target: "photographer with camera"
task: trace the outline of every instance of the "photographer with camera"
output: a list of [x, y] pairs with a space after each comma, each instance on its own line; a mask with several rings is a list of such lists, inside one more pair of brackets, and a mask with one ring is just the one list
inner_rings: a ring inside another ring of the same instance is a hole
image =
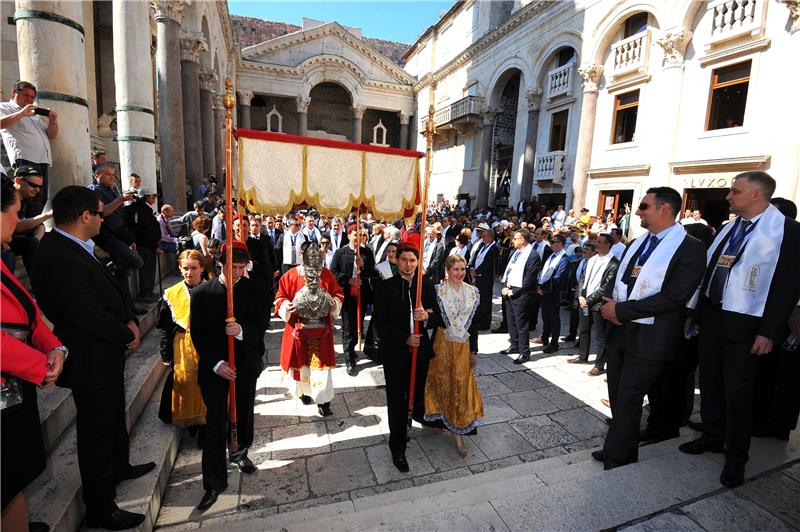
[[37, 94], [36, 86], [26, 81], [17, 81], [11, 91], [12, 98], [6, 102], [0, 102], [0, 134], [13, 169], [23, 165], [36, 167], [43, 179], [43, 184], [38, 195], [33, 199], [32, 212], [34, 216], [42, 212], [48, 196], [48, 169], [52, 162], [52, 154], [49, 140], [57, 136], [59, 129], [56, 112], [34, 104]]

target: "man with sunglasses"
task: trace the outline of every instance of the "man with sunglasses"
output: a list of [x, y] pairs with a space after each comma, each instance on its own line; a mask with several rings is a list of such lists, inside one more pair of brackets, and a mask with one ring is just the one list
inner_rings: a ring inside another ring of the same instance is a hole
[[20, 220], [16, 227], [10, 246], [12, 252], [16, 255], [22, 257], [26, 270], [30, 274], [34, 257], [39, 246], [39, 242], [45, 233], [44, 222], [52, 218], [52, 211], [37, 214], [37, 207], [33, 202], [40, 193], [44, 181], [39, 168], [27, 165], [23, 165], [16, 168], [14, 172], [14, 185], [21, 199]]
[[680, 211], [682, 199], [678, 192], [668, 187], [656, 187], [648, 190], [637, 211], [641, 227], [648, 231], [635, 240], [626, 248], [617, 271], [613, 287], [613, 297], [604, 297], [605, 302], [600, 309], [601, 316], [612, 324], [607, 337], [608, 388], [612, 419], [602, 451], [593, 452], [593, 457], [603, 462], [607, 470], [638, 461], [639, 430], [644, 397], [653, 386], [666, 364], [675, 358], [683, 322], [684, 308], [701, 280], [705, 262], [705, 248], [700, 241], [686, 234], [683, 226], [675, 221]]

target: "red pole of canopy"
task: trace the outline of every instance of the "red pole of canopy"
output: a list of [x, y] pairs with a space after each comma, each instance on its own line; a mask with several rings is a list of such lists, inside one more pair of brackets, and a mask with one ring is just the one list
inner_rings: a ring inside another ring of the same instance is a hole
[[[225, 182], [226, 214], [226, 260], [225, 269], [227, 305], [227, 317], [226, 322], [235, 322], [234, 309], [233, 256], [233, 210], [232, 206], [233, 198], [232, 154], [233, 132], [233, 123], [232, 112], [235, 106], [235, 99], [231, 78], [225, 78], [226, 93], [223, 97], [223, 101], [226, 112], [225, 125], [226, 123]], [[231, 431], [231, 438], [230, 449], [234, 452], [238, 450], [236, 399], [236, 382], [232, 379], [229, 383], [229, 400]], [[229, 366], [235, 371], [235, 349], [233, 336], [227, 336], [228, 362]]]

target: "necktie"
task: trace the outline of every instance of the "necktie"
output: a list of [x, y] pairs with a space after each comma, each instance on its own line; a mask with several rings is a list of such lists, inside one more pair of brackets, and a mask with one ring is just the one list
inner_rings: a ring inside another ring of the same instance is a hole
[[516, 250], [511, 259], [504, 273], [503, 278], [503, 282], [505, 283], [507, 281], [514, 264], [517, 260], [518, 259], [520, 254], [520, 250]]
[[660, 242], [656, 235], [651, 235], [649, 241], [647, 249], [639, 256], [638, 261], [638, 266], [643, 266], [646, 262], [659, 243]]
[[339, 244], [339, 233], [334, 233], [335, 245], [337, 248], [338, 250]]
[[[725, 267], [717, 265], [710, 282], [708, 294], [711, 301], [717, 304], [721, 304], [723, 298], [724, 290], [728, 277], [733, 266]], [[741, 219], [741, 223], [736, 233], [731, 236], [725, 251], [725, 255], [734, 256], [738, 256], [745, 238], [752, 223], [751, 221]]]

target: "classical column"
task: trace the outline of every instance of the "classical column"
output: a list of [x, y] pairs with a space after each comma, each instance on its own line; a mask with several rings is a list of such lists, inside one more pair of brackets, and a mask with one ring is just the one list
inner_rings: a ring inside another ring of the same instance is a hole
[[296, 96], [297, 125], [298, 135], [303, 136], [307, 134], [307, 112], [311, 101], [311, 97]]
[[114, 0], [112, 4], [113, 45], [116, 106], [117, 134], [121, 172], [120, 181], [125, 183], [132, 172], [141, 176], [143, 189], [157, 191], [154, 114], [153, 105], [152, 68], [150, 50], [149, 5], [145, 2]]
[[201, 126], [201, 117], [202, 111], [200, 99], [200, 54], [208, 49], [201, 33], [185, 32], [181, 42], [181, 79], [184, 134], [184, 146], [186, 170], [186, 175], [191, 184], [193, 202], [199, 197], [199, 187], [202, 182], [203, 174], [203, 136]]
[[214, 125], [213, 94], [213, 90], [218, 86], [217, 74], [211, 70], [203, 70], [200, 74], [200, 109], [201, 127], [202, 147], [203, 177], [212, 174], [216, 171], [216, 155], [214, 139], [215, 130]]
[[583, 92], [578, 143], [575, 160], [575, 167], [572, 186], [573, 196], [572, 207], [577, 212], [585, 206], [587, 182], [587, 175], [586, 171], [590, 166], [598, 92], [598, 83], [602, 74], [603, 66], [599, 64], [588, 64], [579, 68], [579, 73], [583, 79]]
[[408, 138], [410, 115], [405, 113], [401, 112], [399, 114], [401, 127], [400, 128], [400, 135], [399, 148], [404, 149], [408, 149]]
[[254, 95], [253, 91], [249, 90], [240, 89], [237, 90], [238, 96], [237, 102], [239, 106], [239, 119], [238, 128], [251, 129], [251, 102]]
[[220, 94], [213, 92], [214, 124], [214, 145], [216, 168], [215, 176], [219, 179], [221, 184], [223, 184], [223, 171], [225, 167], [225, 145], [224, 141], [225, 127], [225, 109], [223, 105], [222, 98]]
[[527, 92], [526, 96], [528, 103], [528, 113], [525, 145], [523, 159], [523, 166], [521, 184], [520, 198], [530, 200], [532, 195], [533, 175], [534, 173], [540, 110], [540, 103], [543, 89], [535, 88]]
[[481, 148], [480, 156], [481, 160], [480, 169], [480, 174], [477, 193], [477, 209], [488, 207], [491, 165], [492, 159], [492, 153], [493, 131], [497, 110], [492, 108], [487, 108], [482, 112], [483, 118]]
[[366, 106], [356, 105], [352, 107], [354, 115], [353, 116], [353, 138], [352, 142], [360, 144], [362, 141], [362, 123], [363, 115], [366, 110]]
[[34, 84], [37, 88], [37, 104], [57, 112], [60, 129], [59, 134], [50, 141], [52, 165], [48, 173], [48, 198], [52, 198], [61, 188], [70, 185], [83, 185], [91, 182], [90, 140], [86, 69], [84, 49], [83, 4], [79, 2], [50, 2], [26, 0], [17, 0], [14, 16], [17, 34], [17, 46], [20, 78]]
[[149, 0], [155, 14], [157, 41], [157, 78], [159, 125], [159, 136], [162, 190], [162, 201], [173, 205], [178, 212], [186, 211], [186, 175], [184, 145], [184, 135], [181, 80], [181, 61], [180, 24], [187, 4], [181, 0]]

